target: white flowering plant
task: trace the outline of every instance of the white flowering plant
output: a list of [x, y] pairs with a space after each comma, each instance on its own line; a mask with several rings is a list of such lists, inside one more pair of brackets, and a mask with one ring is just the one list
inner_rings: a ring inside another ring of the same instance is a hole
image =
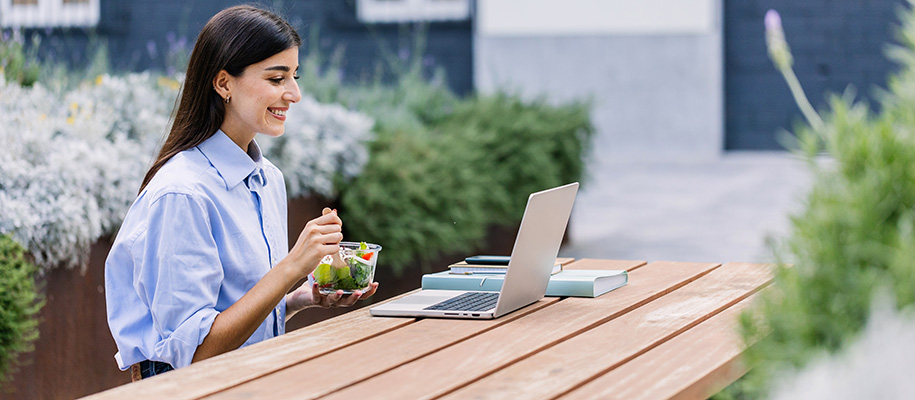
[[0, 233], [6, 234], [27, 248], [43, 269], [58, 265], [70, 267], [85, 264], [90, 244], [103, 235], [116, 231], [127, 208], [135, 198], [136, 190], [168, 122], [168, 114], [177, 94], [178, 83], [160, 80], [148, 74], [134, 74], [121, 77], [99, 76], [94, 83], [86, 83], [63, 93], [54, 93], [39, 84], [26, 88], [10, 82], [0, 82], [0, 141], [5, 144], [0, 150]]
[[366, 144], [371, 138], [374, 121], [363, 114], [349, 110], [337, 104], [325, 105], [306, 95], [301, 101], [290, 106], [284, 135], [277, 137], [262, 137], [257, 140], [267, 157], [283, 171], [290, 197], [318, 195], [328, 199], [337, 197], [336, 183], [349, 181], [358, 175], [368, 160], [368, 153]]
[[[103, 75], [72, 89], [55, 92], [38, 83], [29, 88], [0, 78], [0, 165], [0, 234], [8, 235], [29, 250], [39, 268], [86, 266], [90, 245], [101, 237], [116, 232], [167, 132], [170, 115], [175, 105], [182, 78], [175, 79], [144, 73], [122, 75]], [[373, 123], [369, 118], [335, 105], [323, 105], [310, 98], [291, 106], [286, 137], [265, 141], [266, 154], [286, 173], [290, 196], [316, 194], [329, 197], [335, 193], [334, 182], [339, 178], [350, 179], [359, 173], [367, 158], [366, 145]]]

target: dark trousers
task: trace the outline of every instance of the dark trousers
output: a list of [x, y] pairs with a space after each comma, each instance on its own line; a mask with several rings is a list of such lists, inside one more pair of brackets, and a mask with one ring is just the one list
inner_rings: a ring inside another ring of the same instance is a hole
[[174, 369], [169, 363], [145, 360], [131, 366], [131, 373], [132, 381], [136, 381], [167, 372]]

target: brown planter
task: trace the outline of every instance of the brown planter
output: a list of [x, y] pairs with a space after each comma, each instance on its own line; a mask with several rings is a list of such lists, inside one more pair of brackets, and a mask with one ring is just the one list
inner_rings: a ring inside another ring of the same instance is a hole
[[80, 397], [130, 382], [129, 374], [118, 370], [114, 356], [116, 348], [107, 325], [104, 285], [104, 263], [111, 246], [111, 241], [101, 240], [92, 246], [89, 264], [83, 275], [79, 270], [56, 268], [37, 280], [46, 300], [46, 304], [40, 314], [39, 337], [35, 344], [35, 352], [20, 356], [20, 360], [27, 363], [12, 375], [12, 381], [4, 385], [2, 398], [43, 399], [56, 399]]
[[[39, 338], [36, 342], [34, 352], [20, 356], [25, 365], [11, 375], [12, 381], [4, 385], [0, 393], [1, 398], [44, 399], [56, 399], [81, 397], [130, 382], [129, 372], [120, 372], [113, 357], [117, 350], [107, 325], [104, 285], [104, 264], [112, 242], [104, 238], [92, 246], [89, 265], [82, 275], [79, 270], [55, 269], [39, 278], [39, 286], [48, 300], [40, 315]], [[357, 309], [420, 287], [422, 274], [445, 269], [450, 264], [460, 260], [469, 254], [444, 254], [432, 261], [410, 265], [397, 277], [390, 269], [378, 268], [375, 280], [381, 283], [378, 292], [371, 299], [359, 302]], [[339, 208], [333, 201], [317, 198], [297, 198], [289, 200], [288, 230], [290, 246], [294, 243], [307, 221], [320, 215], [323, 207]], [[484, 247], [473, 253], [482, 254], [510, 254], [517, 231], [516, 227], [491, 227]], [[286, 323], [288, 332], [352, 310], [353, 308], [331, 309], [314, 308], [302, 311]]]

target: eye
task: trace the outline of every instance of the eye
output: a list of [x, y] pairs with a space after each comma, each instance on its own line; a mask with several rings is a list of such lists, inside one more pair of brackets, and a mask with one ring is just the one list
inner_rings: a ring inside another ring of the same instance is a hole
[[285, 78], [281, 77], [274, 77], [276, 78], [271, 78], [269, 79], [272, 83], [277, 85], [282, 84]]
[[297, 80], [301, 77], [297, 74], [293, 76], [293, 79]]

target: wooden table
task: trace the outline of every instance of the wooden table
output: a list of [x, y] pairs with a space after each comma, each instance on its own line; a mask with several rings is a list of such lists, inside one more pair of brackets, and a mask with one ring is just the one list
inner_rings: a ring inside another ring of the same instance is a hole
[[350, 399], [477, 398], [649, 399], [670, 398], [704, 398], [746, 373], [738, 358], [744, 347], [735, 330], [736, 316], [755, 298], [754, 294], [771, 282], [772, 266], [746, 263], [702, 263], [621, 261], [581, 259], [567, 268], [630, 270], [629, 284], [597, 298], [546, 298], [497, 320], [454, 320], [372, 317], [366, 307], [246, 348], [240, 349], [172, 372], [96, 394], [92, 399], [187, 398], [249, 398], [266, 399], [307, 398]]

